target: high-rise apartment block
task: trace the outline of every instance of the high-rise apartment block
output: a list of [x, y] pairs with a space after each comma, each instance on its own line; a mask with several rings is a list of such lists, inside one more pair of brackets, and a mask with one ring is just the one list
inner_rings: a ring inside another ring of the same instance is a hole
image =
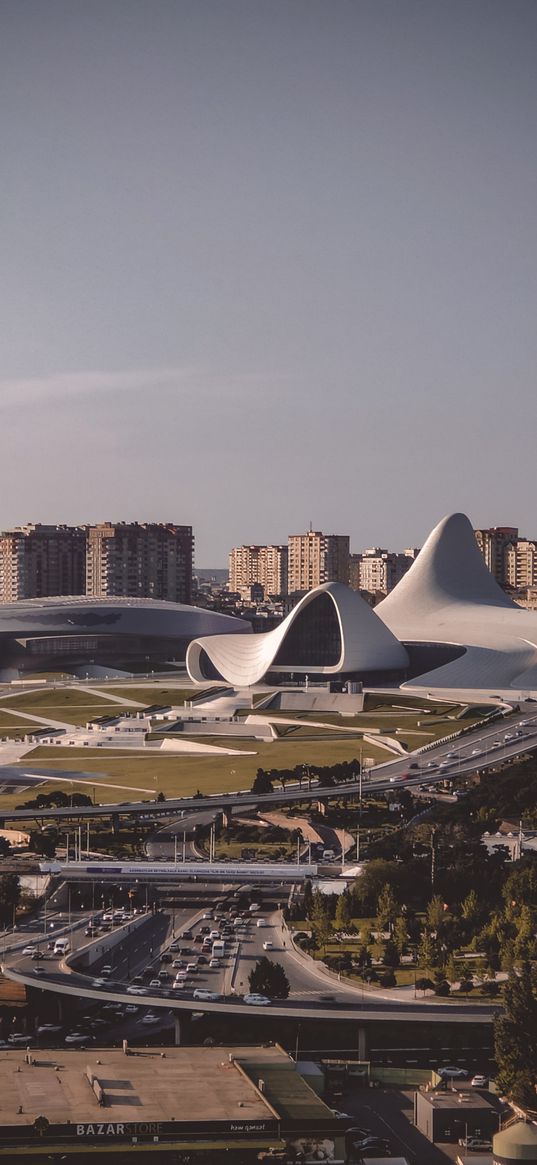
[[86, 574], [86, 593], [94, 597], [115, 596], [145, 597], [190, 604], [192, 596], [193, 535], [191, 527], [168, 524], [110, 523], [106, 522], [88, 528]]
[[241, 593], [248, 591], [255, 584], [262, 585], [265, 595], [282, 595], [287, 593], [287, 568], [288, 556], [287, 547], [282, 545], [245, 545], [231, 549], [229, 557], [229, 591]]
[[514, 590], [523, 591], [537, 586], [537, 542], [524, 539], [510, 543], [505, 549], [505, 585]]
[[288, 539], [288, 584], [289, 594], [298, 591], [308, 591], [321, 584], [330, 581], [336, 581], [349, 585], [349, 535], [326, 535], [320, 532], [311, 530], [304, 534], [290, 535]]
[[350, 555], [350, 584], [352, 589], [372, 593], [389, 594], [408, 570], [419, 553], [418, 548], [409, 548], [400, 553], [393, 552], [380, 548], [370, 548], [358, 554]]
[[0, 534], [0, 602], [8, 602], [37, 597], [85, 594], [86, 528], [56, 525], [29, 524]]
[[487, 529], [478, 529], [474, 531], [477, 543], [488, 568], [501, 586], [505, 586], [507, 581], [506, 566], [506, 552], [508, 546], [518, 541], [519, 533], [516, 527], [494, 527]]

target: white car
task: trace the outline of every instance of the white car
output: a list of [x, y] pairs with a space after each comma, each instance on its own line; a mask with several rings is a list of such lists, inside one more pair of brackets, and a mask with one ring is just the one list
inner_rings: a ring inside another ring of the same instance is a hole
[[55, 1034], [62, 1031], [62, 1025], [51, 1023], [45, 1023], [38, 1026], [37, 1031], [37, 1035]]
[[33, 1036], [28, 1036], [23, 1033], [10, 1033], [8, 1036], [8, 1044], [15, 1046], [31, 1044], [33, 1041]]
[[134, 1015], [138, 1013], [139, 1009], [137, 1005], [132, 1004], [128, 1004], [125, 1008], [125, 1015]]
[[[126, 987], [126, 993], [132, 995], [145, 995], [147, 992], [145, 988], [140, 986], [131, 986]], [[104, 984], [107, 981], [103, 981]]]
[[153, 1013], [148, 1013], [142, 1017], [142, 1024], [147, 1026], [154, 1025], [159, 1023], [159, 1016]]
[[72, 1032], [67, 1035], [64, 1040], [65, 1044], [70, 1045], [82, 1046], [92, 1041], [95, 1037], [86, 1033], [76, 1032]]
[[149, 989], [160, 989], [162, 985], [161, 981], [158, 979], [152, 979], [149, 984]]
[[272, 940], [266, 940], [263, 944], [263, 949], [266, 951], [272, 950], [274, 945]]
[[477, 1074], [470, 1080], [470, 1086], [478, 1088], [488, 1088], [488, 1079], [485, 1075], [481, 1074]]
[[209, 962], [209, 968], [212, 969], [220, 968], [222, 964], [221, 959], [217, 957], [212, 957]]
[[444, 1066], [436, 1069], [438, 1075], [444, 1079], [465, 1079], [468, 1075], [468, 1071], [460, 1067], [452, 1066]]
[[[91, 986], [93, 987], [100, 988], [108, 986], [108, 982], [107, 978], [98, 977], [92, 980]], [[131, 988], [127, 988], [127, 991], [131, 991]]]
[[249, 1005], [262, 1006], [266, 1006], [270, 1005], [271, 1001], [267, 996], [259, 993], [248, 993], [243, 996], [243, 1002]]
[[200, 989], [196, 989], [193, 993], [193, 999], [207, 1001], [217, 1001], [221, 999], [221, 995], [215, 992], [208, 990]]
[[34, 945], [28, 944], [22, 950], [22, 956], [32, 956], [36, 949]]

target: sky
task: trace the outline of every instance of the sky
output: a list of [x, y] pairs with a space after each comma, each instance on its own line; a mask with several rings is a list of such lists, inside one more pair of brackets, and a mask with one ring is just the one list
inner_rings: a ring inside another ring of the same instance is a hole
[[443, 514], [462, 509], [476, 526], [515, 524], [529, 537], [537, 537], [535, 496], [537, 232], [537, 4], [531, 0], [1, 0], [0, 9], [1, 282], [0, 287], [0, 529], [27, 522], [173, 521], [194, 526], [197, 566], [225, 566], [232, 545], [282, 541], [309, 528], [351, 535], [351, 548], [419, 546]]

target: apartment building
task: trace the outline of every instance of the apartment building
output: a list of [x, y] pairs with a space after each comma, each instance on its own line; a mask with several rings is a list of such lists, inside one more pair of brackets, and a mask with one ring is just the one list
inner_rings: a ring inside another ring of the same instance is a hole
[[351, 588], [358, 591], [364, 591], [374, 594], [389, 594], [408, 570], [419, 553], [418, 548], [409, 548], [400, 553], [392, 552], [382, 548], [374, 547], [350, 556], [350, 565], [349, 576]]
[[505, 584], [513, 590], [524, 591], [537, 586], [537, 542], [524, 539], [510, 543], [505, 550]]
[[115, 523], [105, 522], [88, 528], [86, 571], [86, 593], [92, 597], [121, 596], [144, 597], [182, 603], [190, 603], [192, 598], [192, 570], [194, 541], [191, 527], [172, 524], [140, 523]]
[[487, 566], [500, 586], [505, 586], [507, 582], [506, 550], [510, 545], [518, 541], [519, 533], [518, 528], [512, 527], [494, 527], [492, 528], [476, 529], [474, 532], [477, 543]]
[[347, 585], [349, 581], [349, 535], [326, 535], [321, 532], [311, 530], [304, 534], [290, 535], [288, 539], [288, 589], [290, 594], [296, 591], [307, 591], [323, 583], [330, 581], [338, 581]]
[[57, 525], [28, 524], [0, 534], [0, 603], [40, 597], [85, 594], [86, 528]]
[[264, 595], [281, 595], [287, 593], [287, 574], [288, 554], [287, 547], [283, 545], [244, 545], [232, 549], [229, 556], [229, 591], [242, 594], [257, 584], [263, 587]]

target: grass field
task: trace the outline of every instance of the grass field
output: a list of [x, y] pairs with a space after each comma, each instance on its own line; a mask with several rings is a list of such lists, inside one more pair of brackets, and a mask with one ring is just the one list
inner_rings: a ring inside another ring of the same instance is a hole
[[[107, 684], [106, 688], [102, 690], [120, 698], [136, 701], [145, 706], [156, 704], [171, 705], [176, 706], [181, 705], [186, 701], [198, 698], [198, 692], [194, 689], [185, 689], [178, 686], [157, 684], [149, 681], [147, 685], [134, 685], [112, 686]], [[94, 684], [93, 688], [98, 689], [100, 684]]]
[[[257, 768], [293, 768], [296, 764], [325, 765], [356, 758], [356, 741], [335, 741], [314, 743], [304, 742], [267, 744], [255, 741], [255, 755], [232, 755], [228, 756], [160, 754], [134, 754], [118, 750], [61, 748], [49, 747], [37, 747], [25, 756], [25, 763], [33, 768], [53, 768], [68, 772], [79, 770], [109, 774], [111, 783], [151, 787], [168, 797], [190, 795], [199, 790], [204, 793], [250, 788]], [[4, 809], [12, 808], [29, 797], [19, 793], [2, 795], [0, 804]], [[121, 799], [121, 793], [116, 790], [101, 788], [97, 797], [103, 804]], [[58, 787], [56, 783], [39, 785], [39, 791], [49, 792]], [[75, 781], [73, 787], [80, 790], [88, 783]]]

